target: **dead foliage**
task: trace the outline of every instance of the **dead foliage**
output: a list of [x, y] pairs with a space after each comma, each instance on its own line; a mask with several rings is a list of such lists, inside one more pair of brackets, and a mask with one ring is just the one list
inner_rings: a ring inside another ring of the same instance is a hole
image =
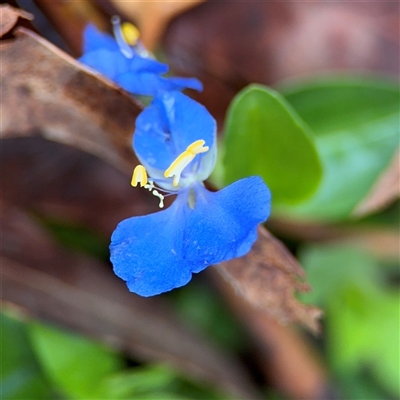
[[307, 291], [311, 288], [304, 282], [305, 273], [296, 260], [285, 247], [264, 228], [260, 226], [258, 239], [248, 254], [243, 257], [234, 259], [220, 264], [217, 269], [233, 287], [237, 293], [257, 309], [264, 311], [274, 318], [283, 323], [299, 323], [315, 333], [319, 331], [319, 323], [322, 313], [318, 308], [305, 305], [297, 300], [294, 293]]
[[56, 244], [49, 234], [32, 217], [15, 207], [3, 202], [1, 216], [2, 236], [1, 278], [3, 285], [2, 300], [22, 307], [28, 314], [41, 319], [57, 323], [106, 342], [118, 349], [125, 351], [136, 359], [155, 362], [168, 362], [184, 374], [213, 385], [232, 396], [242, 398], [257, 398], [256, 391], [238, 361], [217, 349], [200, 336], [189, 331], [175, 316], [165, 303], [159, 298], [145, 299], [128, 292], [123, 282], [114, 276], [109, 266], [83, 255], [70, 252]]
[[288, 79], [336, 71], [341, 72], [356, 72], [363, 71], [387, 74], [397, 77], [399, 69], [399, 52], [400, 22], [397, 2], [367, 2], [285, 1], [229, 2], [210, 0], [190, 10], [171, 21], [163, 41], [164, 48], [172, 69], [178, 74], [184, 73], [196, 76], [204, 83], [205, 90], [201, 93], [196, 93], [192, 96], [205, 105], [217, 119], [219, 123], [223, 122], [226, 110], [232, 98], [238, 90], [254, 82], [269, 85]]
[[27, 29], [20, 28], [15, 31], [17, 38], [2, 44], [0, 49], [2, 62], [2, 96], [0, 105], [2, 109], [1, 138], [10, 138], [40, 134], [47, 139], [70, 145], [100, 157], [122, 169], [131, 170], [135, 161], [131, 145], [135, 119], [141, 109], [134, 99], [110, 81], [94, 71], [90, 70], [44, 39]]
[[390, 164], [385, 171], [383, 171], [379, 178], [366, 196], [356, 207], [353, 212], [353, 216], [358, 217], [362, 217], [380, 211], [399, 198], [400, 194], [400, 151], [398, 151], [393, 158]]
[[159, 2], [149, 1], [128, 2], [117, 0], [110, 0], [110, 2], [115, 8], [117, 12], [124, 15], [130, 20], [136, 22], [141, 32], [141, 39], [146, 47], [150, 50], [155, 50], [159, 44], [169, 23], [177, 16], [205, 1], [205, 0], [170, 1]]
[[33, 16], [29, 13], [17, 8], [15, 8], [7, 4], [5, 4], [0, 6], [0, 38], [4, 36], [7, 33], [12, 30], [12, 28], [17, 24], [18, 18], [22, 18], [32, 20]]

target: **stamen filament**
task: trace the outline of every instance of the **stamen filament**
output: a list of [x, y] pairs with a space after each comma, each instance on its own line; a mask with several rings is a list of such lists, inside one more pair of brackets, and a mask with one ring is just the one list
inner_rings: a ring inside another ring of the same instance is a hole
[[116, 41], [121, 51], [125, 57], [129, 58], [133, 58], [134, 54], [134, 52], [128, 43], [121, 26], [121, 22], [119, 16], [114, 16], [111, 18], [111, 22], [113, 26], [113, 30]]
[[135, 188], [140, 182], [140, 186], [143, 187], [148, 190], [155, 196], [159, 198], [159, 207], [162, 208], [164, 207], [164, 198], [165, 196], [155, 189], [154, 183], [152, 180], [148, 180], [146, 168], [142, 165], [137, 165], [134, 170], [131, 183]]
[[160, 202], [159, 200], [159, 208], [163, 208], [164, 206], [164, 196], [155, 189], [152, 192], [153, 195], [159, 198]]

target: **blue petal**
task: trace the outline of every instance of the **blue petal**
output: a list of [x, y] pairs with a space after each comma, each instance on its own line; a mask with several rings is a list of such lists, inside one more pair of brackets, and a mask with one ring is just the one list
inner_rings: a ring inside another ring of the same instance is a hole
[[257, 236], [257, 226], [268, 217], [270, 209], [270, 192], [260, 177], [251, 177], [239, 181], [216, 193], [211, 193], [201, 186], [195, 188], [197, 199], [193, 211], [188, 204], [188, 191], [180, 194], [169, 209], [146, 216], [130, 218], [121, 222], [112, 235], [110, 250], [115, 274], [127, 282], [129, 290], [143, 296], [152, 296], [185, 285], [191, 278], [192, 273], [197, 273], [210, 265], [244, 255], [249, 251]]
[[155, 97], [152, 103], [140, 113], [136, 120], [136, 129], [133, 138], [133, 143], [134, 149], [139, 160], [146, 168], [154, 179], [158, 175], [153, 173], [158, 170], [161, 178], [164, 172], [175, 158], [175, 150], [171, 140], [168, 126], [168, 122], [163, 112], [163, 108], [159, 98]]
[[157, 74], [163, 74], [169, 71], [169, 65], [160, 62], [151, 58], [146, 58], [136, 55], [131, 59], [127, 59], [129, 60], [128, 68], [125, 72], [133, 71], [136, 72], [145, 72]]
[[180, 201], [174, 203], [166, 210], [145, 216], [129, 218], [121, 222], [112, 235], [110, 249], [112, 262], [115, 274], [127, 282], [129, 290], [142, 296], [152, 296], [185, 285], [191, 278], [191, 263], [182, 263], [182, 236], [188, 207], [180, 207]]
[[198, 91], [202, 91], [203, 90], [203, 86], [201, 82], [197, 79], [196, 78], [174, 77], [162, 77], [163, 83], [163, 90], [168, 91], [174, 91], [172, 90], [180, 91], [188, 88], [189, 89], [193, 89]]
[[115, 40], [112, 36], [97, 29], [93, 24], [88, 24], [85, 29], [83, 36], [83, 48], [84, 54], [93, 50], [104, 49], [112, 51], [120, 50]]
[[268, 188], [260, 177], [254, 176], [240, 180], [217, 192], [209, 192], [203, 187], [199, 186], [195, 188], [196, 194], [196, 202], [193, 210], [188, 217], [183, 235], [184, 241], [183, 258], [196, 266], [192, 271], [197, 273], [209, 265], [242, 256], [248, 252], [257, 237], [257, 225], [268, 218], [270, 211], [271, 194]]
[[178, 91], [172, 91], [159, 93], [152, 103], [139, 115], [136, 121], [136, 130], [133, 139], [133, 145], [135, 152], [140, 160], [146, 168], [150, 167], [165, 170], [177, 156], [185, 150], [193, 142], [201, 139], [205, 140], [207, 146], [212, 147], [216, 145], [216, 123], [205, 107]]
[[135, 94], [147, 96], [154, 96], [161, 90], [163, 90], [163, 78], [153, 73], [143, 72], [137, 72], [133, 73], [129, 72], [122, 75], [118, 77], [117, 82], [119, 84], [125, 89], [130, 92]]
[[[148, 96], [154, 96], [161, 91], [182, 90], [186, 88], [201, 90], [202, 86], [201, 82], [194, 78], [168, 78], [162, 77], [145, 68], [149, 66], [143, 65], [140, 70], [135, 70], [133, 73], [133, 68], [128, 72], [118, 77], [117, 82], [124, 88], [131, 93]], [[147, 60], [145, 61], [154, 63], [154, 60]], [[157, 63], [164, 66], [165, 64]]]
[[81, 62], [96, 70], [100, 73], [112, 80], [115, 81], [118, 76], [127, 70], [128, 66], [128, 60], [118, 51], [112, 51], [104, 49], [100, 49], [84, 54], [79, 60]]

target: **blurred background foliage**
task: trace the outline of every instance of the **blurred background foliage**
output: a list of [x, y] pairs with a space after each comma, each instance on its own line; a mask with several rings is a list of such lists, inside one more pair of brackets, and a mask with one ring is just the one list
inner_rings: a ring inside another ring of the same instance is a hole
[[[398, 36], [399, 6], [367, 3], [324, 5], [270, 4], [222, 5], [212, 0], [188, 10], [164, 10], [138, 5], [128, 9], [119, 2], [85, 2], [66, 5], [61, 2], [10, 2], [35, 14], [33, 26], [43, 36], [79, 56], [81, 27], [90, 19], [107, 28], [109, 14], [119, 12], [139, 25], [149, 46], [158, 49], [177, 71], [196, 75], [205, 82], [205, 91], [197, 98], [209, 108], [221, 124], [220, 155], [212, 181], [218, 187], [254, 173], [261, 175], [270, 186], [273, 194], [273, 214], [266, 226], [292, 250], [306, 271], [312, 291], [298, 296], [305, 303], [321, 307], [324, 312], [321, 335], [312, 336], [298, 328], [283, 327], [311, 351], [294, 369], [299, 379], [293, 385], [301, 386], [303, 368], [308, 371], [308, 363], [318, 365], [316, 389], [307, 399], [395, 399], [400, 397], [399, 222], [398, 180], [399, 112], [399, 90], [395, 74], [399, 72]], [[103, 341], [41, 319], [40, 312], [32, 316], [20, 305], [12, 304], [5, 299], [1, 319], [1, 397], [5, 399], [154, 399], [231, 399], [233, 395], [214, 384], [172, 367], [167, 356], [157, 362], [127, 352], [110, 337]], [[290, 386], [290, 357], [296, 360], [297, 351], [281, 339], [290, 354], [284, 372], [269, 362], [274, 344], [265, 337], [261, 347], [254, 328], [235, 309], [235, 304], [221, 294], [213, 276], [200, 275], [189, 285], [163, 296], [175, 316], [192, 330], [198, 332], [223, 353], [236, 358], [244, 365], [260, 398], [273, 399], [304, 398], [304, 392]], [[84, 219], [62, 218], [30, 204], [26, 207], [61, 248], [106, 263], [108, 257], [106, 229], [85, 226]], [[211, 27], [204, 37], [198, 34], [208, 20]], [[219, 31], [215, 17], [227, 11]], [[240, 26], [245, 38], [237, 39], [233, 26]], [[159, 21], [150, 28], [149, 15]], [[337, 24], [345, 27], [341, 33], [334, 29]], [[259, 63], [265, 67], [263, 76], [258, 68]], [[274, 32], [276, 44], [268, 38]], [[289, 53], [295, 44], [301, 49]], [[327, 55], [322, 44], [333, 52]], [[255, 44], [255, 38], [261, 38], [262, 44]], [[304, 27], [311, 22], [313, 30]], [[6, 154], [15, 154], [5, 147]]]

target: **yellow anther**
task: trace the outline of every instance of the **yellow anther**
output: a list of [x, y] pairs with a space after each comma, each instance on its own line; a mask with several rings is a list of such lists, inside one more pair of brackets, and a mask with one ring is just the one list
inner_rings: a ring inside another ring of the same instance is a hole
[[209, 146], [204, 146], [205, 142], [204, 140], [197, 140], [188, 146], [186, 150], [179, 155], [171, 164], [165, 172], [164, 175], [166, 177], [170, 177], [174, 176], [173, 181], [173, 186], [178, 186], [179, 182], [180, 176], [183, 170], [194, 158], [198, 154], [203, 153], [209, 150]]
[[139, 31], [137, 27], [131, 23], [127, 22], [125, 22], [121, 24], [121, 28], [122, 34], [127, 44], [132, 45], [130, 46], [135, 46], [138, 40], [140, 35]]
[[208, 146], [204, 146], [205, 142], [204, 140], [197, 140], [187, 147], [187, 151], [196, 155], [196, 154], [203, 153], [209, 150], [209, 148]]
[[148, 180], [147, 177], [147, 173], [145, 167], [142, 165], [137, 165], [134, 170], [132, 178], [131, 185], [135, 187], [140, 183], [140, 186], [143, 187], [147, 184]]

